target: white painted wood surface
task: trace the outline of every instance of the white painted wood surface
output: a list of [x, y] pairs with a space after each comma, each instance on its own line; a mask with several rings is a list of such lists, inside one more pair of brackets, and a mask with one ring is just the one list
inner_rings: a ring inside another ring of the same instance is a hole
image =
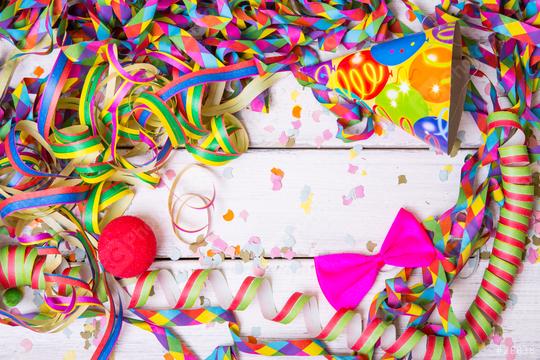
[[[526, 263], [514, 287], [507, 309], [504, 313], [502, 325], [503, 333], [478, 355], [477, 359], [507, 359], [513, 350], [519, 359], [538, 359], [540, 348], [538, 341], [538, 307], [540, 303], [537, 288], [540, 266]], [[2, 328], [3, 348], [0, 359], [42, 359], [45, 353], [47, 359], [88, 359], [95, 347], [96, 339], [92, 338], [89, 349], [84, 348], [85, 343], [80, 333], [95, 328], [94, 320], [80, 320], [61, 333], [55, 334], [34, 334], [19, 328]], [[319, 291], [316, 283], [312, 260], [306, 259], [299, 260], [271, 260], [267, 272], [274, 290], [274, 296], [277, 306], [283, 305], [293, 291], [303, 291], [317, 296], [320, 304], [322, 322], [328, 321], [333, 313], [330, 306]], [[307, 336], [302, 316], [288, 325], [280, 325], [263, 319], [256, 302], [245, 311], [236, 313], [242, 327], [242, 334], [259, 336], [266, 339], [287, 338], [302, 338]], [[139, 329], [129, 326], [124, 326], [115, 355], [115, 359], [161, 359], [164, 352], [154, 336]], [[174, 328], [176, 332], [199, 356], [207, 356], [216, 345], [232, 343], [225, 325]], [[460, 318], [473, 300], [479, 285], [486, 261], [482, 261], [478, 269], [467, 279], [458, 279], [454, 288], [453, 307]], [[244, 277], [251, 274], [250, 265], [237, 260], [225, 262], [220, 268], [226, 276], [232, 291], [238, 288]], [[157, 262], [154, 267], [171, 269], [178, 279], [180, 288], [190, 271], [199, 265], [196, 261]], [[390, 276], [393, 272], [382, 273], [372, 290], [360, 305], [361, 312], [365, 314], [372, 296], [383, 284], [383, 279]], [[346, 353], [345, 336], [341, 336], [328, 346], [338, 353]], [[204, 291], [203, 295], [207, 304], [217, 305], [212, 291]], [[156, 290], [157, 305], [163, 304], [164, 294]], [[25, 346], [30, 341], [32, 345], [31, 351], [25, 351]], [[260, 358], [255, 356], [242, 356], [243, 360]]]
[[[322, 321], [331, 318], [332, 310], [318, 289], [311, 258], [318, 254], [345, 251], [365, 252], [380, 245], [398, 209], [403, 206], [412, 210], [421, 218], [438, 214], [452, 205], [458, 190], [460, 165], [468, 152], [481, 143], [481, 137], [470, 117], [465, 113], [460, 129], [463, 150], [454, 157], [435, 154], [422, 143], [389, 124], [383, 124], [383, 134], [361, 143], [345, 144], [334, 138], [336, 130], [335, 119], [318, 105], [308, 90], [298, 86], [293, 78], [289, 77], [273, 86], [270, 114], [256, 114], [246, 110], [241, 115], [251, 137], [251, 151], [225, 167], [213, 169], [214, 177], [204, 173], [186, 177], [185, 189], [208, 193], [214, 183], [217, 190], [214, 218], [214, 242], [204, 248], [204, 255], [213, 247], [238, 245], [259, 255], [265, 254], [266, 273], [273, 285], [276, 302], [281, 305], [292, 292], [300, 290], [316, 295], [320, 301]], [[128, 213], [140, 216], [153, 225], [158, 237], [160, 258], [177, 260], [157, 262], [154, 266], [170, 268], [181, 280], [187, 272], [204, 265], [222, 269], [235, 290], [245, 276], [260, 273], [261, 260], [246, 262], [238, 259], [222, 261], [221, 256], [203, 256], [201, 261], [192, 259], [200, 257], [173, 236], [165, 201], [173, 176], [194, 160], [187, 154], [178, 150], [163, 171], [163, 185], [154, 191], [140, 187]], [[501, 333], [477, 356], [481, 359], [540, 359], [540, 311], [538, 243], [529, 249], [523, 270], [515, 286], [500, 328]], [[20, 328], [0, 327], [1, 344], [0, 359], [89, 359], [102, 331], [95, 332], [95, 320], [80, 320], [60, 334], [34, 334]], [[246, 311], [238, 314], [243, 334], [269, 339], [307, 337], [301, 317], [286, 327], [263, 320], [255, 303]], [[115, 359], [161, 359], [164, 351], [152, 335], [125, 325], [115, 355]], [[231, 342], [224, 326], [198, 327], [174, 329], [201, 358], [208, 354], [214, 346]], [[455, 284], [453, 302], [458, 315], [462, 315], [476, 294], [486, 261], [470, 277]], [[380, 289], [388, 272], [383, 274], [361, 305], [361, 310], [365, 311], [373, 294]], [[275, 168], [284, 172], [281, 189], [274, 191], [271, 171]], [[333, 351], [346, 352], [344, 336], [329, 345]], [[30, 58], [22, 69], [31, 73], [35, 65]], [[222, 217], [231, 209], [235, 217], [229, 222]], [[212, 304], [215, 300], [209, 291], [204, 297]], [[85, 336], [90, 338], [85, 348]]]
[[[382, 241], [395, 215], [401, 206], [412, 210], [421, 218], [438, 214], [447, 209], [457, 198], [460, 165], [468, 151], [461, 151], [453, 158], [425, 150], [382, 150], [304, 149], [300, 150], [253, 150], [226, 166], [212, 169], [215, 176], [198, 170], [187, 173], [176, 193], [195, 192], [211, 196], [213, 183], [216, 187], [214, 233], [230, 245], [245, 245], [252, 236], [259, 237], [267, 255], [275, 247], [291, 247], [298, 256], [312, 256], [339, 250], [364, 251], [368, 241], [376, 243]], [[192, 252], [176, 239], [173, 233], [166, 204], [170, 185], [176, 174], [194, 161], [186, 152], [177, 152], [164, 169], [163, 186], [157, 189], [139, 188], [128, 213], [139, 216], [155, 226], [159, 240], [159, 253], [163, 258], [181, 251], [182, 256], [193, 256]], [[283, 171], [282, 188], [274, 191], [271, 175], [275, 167]], [[233, 221], [225, 221], [223, 217], [230, 210], [234, 213]], [[198, 228], [198, 224], [192, 223], [190, 228]], [[351, 191], [357, 195], [352, 200]], [[187, 216], [197, 216], [191, 212]]]

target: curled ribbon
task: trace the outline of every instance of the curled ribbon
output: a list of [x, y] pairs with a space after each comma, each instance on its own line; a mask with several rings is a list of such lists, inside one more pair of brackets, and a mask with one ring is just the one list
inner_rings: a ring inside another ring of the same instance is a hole
[[[228, 115], [248, 103], [254, 109], [265, 112], [268, 102], [263, 90], [256, 96], [241, 93], [252, 84], [251, 77], [315, 63], [318, 57], [311, 46], [317, 43], [322, 50], [357, 47], [364, 39], [380, 41], [394, 33], [403, 34], [414, 31], [392, 14], [385, 1], [312, 2], [308, 1], [182, 1], [27, 1], [9, 0], [0, 8], [0, 34], [22, 51], [47, 53], [56, 45], [60, 51], [53, 71], [46, 79], [27, 78], [14, 88], [5, 88], [21, 54], [14, 55], [2, 69], [0, 119], [0, 196], [0, 217], [4, 230], [24, 247], [10, 247], [0, 251], [2, 286], [45, 286], [45, 307], [35, 314], [17, 314], [1, 309], [1, 322], [43, 332], [60, 330], [79, 317], [108, 315], [108, 326], [93, 358], [107, 358], [112, 352], [123, 322], [131, 322], [157, 335], [172, 358], [190, 359], [194, 357], [167, 327], [232, 320], [232, 312], [217, 308], [141, 312], [143, 321], [124, 317], [123, 302], [116, 298], [108, 284], [115, 281], [101, 272], [95, 253], [100, 225], [124, 211], [132, 194], [126, 184], [142, 183], [154, 185], [159, 181], [157, 173], [173, 147], [184, 147], [199, 160], [215, 165], [234, 159], [248, 147], [242, 127]], [[538, 89], [538, 4], [531, 1], [480, 3], [445, 0], [438, 6], [434, 17], [425, 15], [411, 2], [403, 1], [408, 19], [420, 27], [461, 19], [476, 30], [490, 32], [492, 50], [472, 39], [464, 39], [468, 55], [497, 70], [489, 85], [490, 105], [482, 97], [484, 87], [471, 86], [465, 103], [485, 137], [485, 144], [463, 164], [461, 186], [457, 203], [440, 216], [423, 221], [436, 248], [445, 257], [421, 268], [423, 283], [408, 285], [413, 269], [405, 268], [374, 298], [367, 327], [351, 348], [363, 357], [372, 358], [382, 334], [398, 316], [408, 318], [407, 328], [392, 346], [383, 349], [386, 357], [404, 358], [425, 338], [427, 359], [470, 359], [486, 344], [504, 308], [524, 254], [528, 227], [535, 199], [529, 160], [538, 160], [539, 149], [528, 142], [531, 128], [539, 128], [540, 105], [533, 98]], [[491, 234], [496, 234], [492, 254], [479, 291], [464, 320], [459, 322], [452, 309], [450, 285], [476, 250], [485, 244]], [[236, 347], [219, 347], [213, 355], [218, 359], [236, 357], [235, 349], [265, 355], [331, 356], [319, 340], [290, 340], [255, 344], [238, 341], [239, 324], [229, 321]], [[367, 138], [375, 131], [372, 118], [360, 134], [347, 132], [367, 116], [356, 105], [338, 100], [318, 88], [313, 91], [318, 100], [339, 117], [340, 137], [347, 141]], [[91, 276], [83, 276], [74, 262], [63, 257], [57, 248], [62, 241], [84, 250]], [[186, 31], [196, 25], [205, 32], [198, 38]], [[492, 212], [491, 204], [501, 207], [498, 224]], [[486, 179], [477, 179], [481, 168], [489, 169]], [[134, 158], [146, 154], [150, 158], [137, 164]], [[342, 310], [336, 324], [352, 313]], [[485, 77], [480, 69], [473, 69], [475, 77]], [[260, 280], [249, 279], [247, 289]], [[440, 323], [429, 320], [438, 313]], [[239, 95], [242, 101], [228, 102]]]

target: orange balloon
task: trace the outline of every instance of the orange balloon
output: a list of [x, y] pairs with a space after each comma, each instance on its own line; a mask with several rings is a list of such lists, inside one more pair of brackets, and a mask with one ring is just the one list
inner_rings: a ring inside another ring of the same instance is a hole
[[452, 51], [444, 47], [432, 47], [420, 53], [415, 57], [411, 63], [409, 70], [409, 81], [412, 87], [419, 91], [427, 102], [438, 103], [449, 101], [450, 97]]

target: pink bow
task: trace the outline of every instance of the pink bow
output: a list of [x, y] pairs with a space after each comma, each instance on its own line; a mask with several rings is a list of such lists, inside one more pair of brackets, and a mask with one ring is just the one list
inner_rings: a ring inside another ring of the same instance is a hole
[[427, 266], [437, 258], [437, 251], [421, 223], [411, 213], [404, 209], [400, 209], [384, 241], [378, 254], [368, 255], [349, 253], [332, 254], [315, 257], [314, 261], [319, 284], [326, 298], [335, 309], [355, 309], [373, 285], [380, 270], [386, 264], [399, 267], [411, 268]]

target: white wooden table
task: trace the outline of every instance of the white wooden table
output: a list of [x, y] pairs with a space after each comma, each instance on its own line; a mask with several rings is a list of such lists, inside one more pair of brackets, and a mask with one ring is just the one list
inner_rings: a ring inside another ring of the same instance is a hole
[[[194, 161], [185, 151], [177, 151], [163, 170], [163, 185], [154, 190], [138, 188], [129, 213], [141, 217], [153, 226], [158, 237], [160, 260], [153, 266], [171, 268], [181, 283], [192, 269], [211, 266], [222, 269], [232, 289], [236, 289], [245, 276], [262, 274], [261, 266], [272, 282], [276, 303], [280, 306], [293, 291], [304, 291], [318, 296], [322, 322], [327, 321], [333, 312], [319, 290], [315, 277], [312, 257], [319, 254], [348, 251], [359, 252], [376, 251], [399, 208], [405, 206], [421, 218], [438, 214], [452, 205], [458, 193], [460, 167], [464, 157], [481, 143], [481, 137], [470, 117], [465, 113], [460, 129], [461, 149], [455, 157], [436, 154], [422, 143], [392, 125], [384, 124], [383, 134], [360, 143], [346, 144], [334, 138], [337, 129], [335, 118], [319, 105], [308, 90], [303, 89], [289, 76], [273, 87], [269, 114], [257, 114], [246, 110], [240, 115], [250, 134], [251, 147], [248, 153], [224, 167], [212, 169], [215, 176], [187, 176], [185, 188], [208, 193], [212, 182], [216, 184], [217, 192], [214, 232], [227, 246], [239, 245], [243, 249], [265, 256], [264, 260], [247, 261], [240, 259], [222, 261], [220, 256], [201, 258], [173, 236], [166, 205], [168, 188], [175, 174]], [[540, 359], [540, 266], [537, 261], [540, 244], [531, 245], [502, 321], [491, 343], [478, 355], [478, 359]], [[1, 344], [0, 359], [86, 359], [90, 357], [103, 331], [105, 321], [80, 320], [59, 334], [35, 334], [20, 328], [0, 327]], [[263, 319], [256, 303], [246, 311], [238, 314], [243, 334], [266, 338], [307, 338], [302, 316], [286, 327]], [[152, 334], [125, 325], [115, 352], [115, 359], [161, 359], [165, 352]], [[204, 357], [217, 345], [232, 343], [226, 327], [218, 325], [174, 329], [199, 356]], [[453, 299], [454, 308], [461, 318], [476, 294], [486, 261], [481, 259], [477, 270], [471, 265], [468, 278], [456, 281]], [[395, 270], [383, 273], [360, 307], [365, 314], [374, 293], [382, 288], [384, 278], [392, 276]], [[345, 338], [341, 337], [328, 345], [338, 353], [347, 353]], [[272, 180], [271, 173], [274, 168], [282, 171], [281, 187]], [[212, 293], [204, 294], [204, 303], [217, 305]], [[32, 72], [36, 64], [29, 61], [25, 71]], [[384, 335], [387, 342], [395, 338], [394, 332]], [[226, 246], [217, 239], [215, 246]]]

